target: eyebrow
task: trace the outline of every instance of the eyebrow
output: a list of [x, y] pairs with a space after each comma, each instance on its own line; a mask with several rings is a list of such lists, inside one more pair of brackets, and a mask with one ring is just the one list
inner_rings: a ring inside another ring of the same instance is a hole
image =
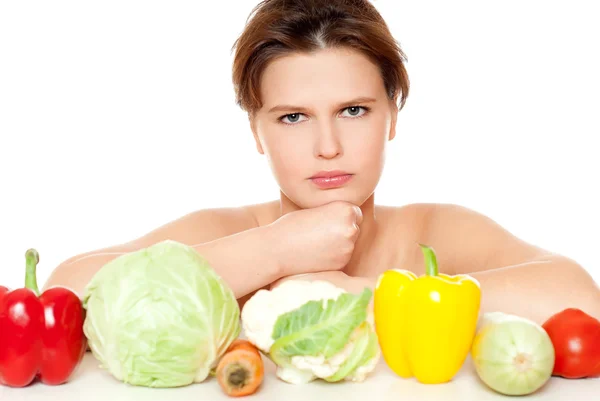
[[[290, 111], [299, 112], [304, 112], [308, 111], [308, 108], [301, 106], [287, 105], [283, 104], [272, 107], [267, 113]], [[359, 104], [370, 103], [376, 102], [376, 99], [371, 97], [366, 97], [358, 97], [346, 102], [344, 102], [338, 105], [338, 108], [341, 109], [345, 108]]]

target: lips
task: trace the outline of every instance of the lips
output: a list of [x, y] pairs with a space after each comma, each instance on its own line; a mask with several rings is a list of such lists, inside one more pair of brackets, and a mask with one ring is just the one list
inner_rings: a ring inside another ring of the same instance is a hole
[[318, 173], [311, 177], [311, 179], [320, 178], [329, 178], [333, 177], [349, 175], [347, 172], [339, 170], [334, 170], [332, 171], [322, 171]]
[[337, 188], [342, 186], [349, 182], [353, 176], [353, 174], [338, 170], [332, 171], [322, 171], [312, 176], [310, 179], [314, 184], [320, 188], [325, 189]]

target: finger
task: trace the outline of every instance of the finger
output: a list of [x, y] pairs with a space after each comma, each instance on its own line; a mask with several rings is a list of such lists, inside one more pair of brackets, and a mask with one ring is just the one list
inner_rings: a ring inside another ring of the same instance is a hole
[[356, 224], [360, 225], [361, 224], [363, 220], [363, 216], [362, 211], [359, 206], [354, 206], [354, 208], [356, 215]]
[[360, 234], [360, 228], [358, 224], [357, 223], [353, 223], [354, 227], [354, 233], [352, 239], [355, 243], [356, 242]]

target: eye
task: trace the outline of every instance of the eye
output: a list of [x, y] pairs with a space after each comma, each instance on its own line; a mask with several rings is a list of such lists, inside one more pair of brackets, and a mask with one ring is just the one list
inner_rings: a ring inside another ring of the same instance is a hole
[[345, 109], [344, 112], [348, 112], [348, 114], [352, 117], [359, 117], [363, 115], [368, 111], [368, 109], [364, 107], [360, 106], [352, 106]]
[[[288, 114], [280, 118], [280, 121], [286, 124], [295, 124], [299, 122], [302, 115], [303, 114], [297, 113], [291, 113], [293, 114]], [[284, 121], [286, 118], [288, 121], [289, 122]]]

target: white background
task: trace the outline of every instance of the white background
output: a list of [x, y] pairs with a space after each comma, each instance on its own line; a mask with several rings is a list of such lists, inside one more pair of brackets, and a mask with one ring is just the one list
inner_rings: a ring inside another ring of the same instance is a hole
[[[196, 209], [247, 204], [277, 199], [279, 193], [265, 159], [256, 152], [244, 113], [235, 106], [230, 76], [231, 47], [256, 1], [109, 1], [96, 2], [0, 2], [0, 285], [23, 286], [24, 252], [34, 246], [42, 255], [38, 272], [40, 287], [59, 262], [79, 253], [130, 240]], [[398, 135], [391, 144], [386, 169], [376, 195], [376, 203], [398, 206], [414, 202], [453, 202], [481, 211], [528, 241], [579, 260], [600, 282], [597, 228], [600, 224], [598, 137], [600, 133], [600, 58], [598, 50], [600, 31], [594, 1], [412, 2], [380, 0], [374, 1], [407, 54], [412, 90], [406, 107], [400, 114]]]

